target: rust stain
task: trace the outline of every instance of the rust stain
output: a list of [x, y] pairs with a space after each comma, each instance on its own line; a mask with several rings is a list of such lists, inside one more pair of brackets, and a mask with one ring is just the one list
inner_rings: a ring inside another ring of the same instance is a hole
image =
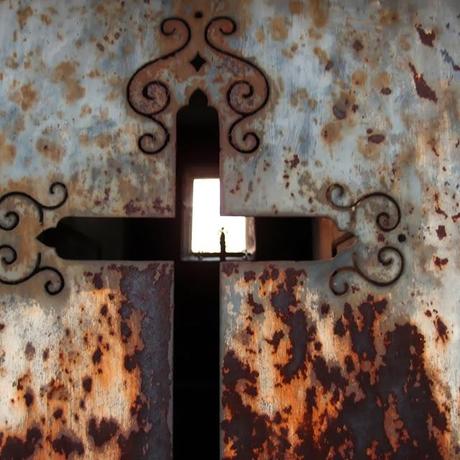
[[21, 86], [19, 90], [14, 92], [11, 97], [12, 100], [20, 106], [23, 111], [27, 111], [35, 105], [38, 99], [38, 95], [36, 91], [31, 83], [25, 84]]
[[448, 264], [448, 258], [441, 258], [437, 256], [434, 256], [433, 261], [434, 259], [434, 263], [438, 269], [442, 270], [444, 267], [444, 266]]
[[357, 86], [362, 86], [366, 83], [367, 77], [367, 73], [362, 70], [356, 70], [352, 75], [352, 83]]
[[368, 142], [375, 143], [373, 144], [378, 144], [382, 143], [385, 139], [385, 135], [381, 134], [372, 134], [368, 136]]
[[262, 27], [261, 27], [257, 29], [256, 34], [256, 39], [259, 44], [263, 44], [265, 41], [265, 35], [264, 31]]
[[440, 340], [444, 343], [448, 342], [448, 338], [449, 334], [448, 329], [444, 322], [443, 322], [439, 316], [438, 315], [435, 321], [435, 325], [438, 335], [437, 339], [435, 340]]
[[66, 90], [65, 97], [67, 102], [71, 104], [84, 97], [86, 90], [79, 82], [76, 78], [76, 69], [78, 64], [72, 61], [62, 61], [54, 70], [52, 76], [54, 82], [59, 82], [63, 84]]
[[354, 50], [357, 52], [360, 52], [364, 47], [362, 43], [359, 39], [355, 39], [352, 45]]
[[354, 114], [357, 111], [358, 107], [355, 102], [356, 102], [355, 96], [351, 92], [349, 93], [341, 92], [340, 96], [335, 101], [332, 108], [333, 115], [339, 120], [343, 120], [347, 118], [347, 116]]
[[329, 57], [326, 51], [318, 47], [315, 47], [314, 50], [315, 55], [317, 56], [324, 67], [324, 71], [328, 71], [334, 66], [333, 62]]
[[399, 16], [398, 12], [390, 9], [382, 9], [379, 13], [379, 21], [381, 25], [388, 26], [394, 25], [395, 23], [399, 21]]
[[444, 239], [447, 235], [446, 233], [445, 226], [440, 224], [436, 230], [437, 235], [440, 240]]
[[8, 164], [13, 162], [16, 156], [16, 149], [14, 145], [7, 143], [4, 133], [0, 133], [0, 164], [2, 163], [6, 163]]
[[274, 40], [281, 41], [285, 40], [286, 39], [288, 35], [288, 31], [286, 23], [286, 20], [284, 16], [280, 16], [272, 18], [271, 23], [271, 34]]
[[[253, 280], [245, 281], [243, 275], [232, 279], [248, 296], [239, 309], [240, 333], [236, 333], [225, 347], [222, 363], [222, 408], [223, 456], [224, 460], [249, 458], [258, 459], [274, 458], [311, 459], [389, 458], [393, 457], [443, 459], [450, 439], [449, 410], [437, 400], [438, 396], [435, 390], [436, 376], [429, 373], [425, 355], [426, 341], [419, 329], [408, 321], [396, 321], [390, 325], [384, 323], [389, 306], [388, 299], [369, 295], [355, 306], [345, 302], [342, 315], [336, 319], [333, 328], [335, 359], [323, 355], [323, 343], [315, 322], [309, 313], [310, 309], [300, 301], [299, 292], [307, 275], [300, 270], [269, 266]], [[252, 311], [254, 302], [263, 306], [255, 319]], [[445, 338], [446, 331], [441, 324], [440, 335]], [[270, 351], [266, 351], [260, 340], [266, 343]], [[366, 420], [366, 430], [362, 429], [362, 420]], [[269, 407], [263, 401], [270, 401]]]
[[323, 28], [327, 24], [329, 13], [329, 0], [308, 0], [308, 13], [312, 19], [314, 26], [318, 28]]
[[295, 15], [302, 14], [304, 10], [304, 5], [303, 1], [294, 0], [289, 2], [289, 9], [291, 14]]
[[435, 193], [434, 195], [435, 207], [435, 211], [436, 213], [441, 215], [445, 218], [448, 218], [448, 216], [446, 212], [441, 208], [440, 202], [439, 193]]
[[337, 142], [342, 139], [342, 136], [340, 122], [330, 122], [325, 125], [321, 131], [321, 135], [324, 142], [329, 145], [333, 144]]
[[433, 47], [433, 43], [436, 38], [436, 33], [432, 30], [427, 31], [419, 24], [415, 26], [420, 38], [421, 42], [425, 45], [429, 47]]
[[436, 103], [438, 99], [436, 94], [434, 90], [429, 87], [424, 78], [422, 74], [417, 73], [416, 69], [412, 63], [408, 63], [413, 75], [413, 78], [417, 93], [421, 98], [424, 98]]
[[[169, 458], [171, 451], [169, 426], [171, 391], [171, 376], [169, 351], [171, 335], [171, 299], [172, 277], [171, 264], [142, 264], [141, 266], [125, 265], [112, 265], [88, 272], [76, 271], [75, 300], [72, 323], [77, 326], [72, 328], [62, 325], [61, 338], [52, 343], [52, 348], [40, 349], [38, 344], [29, 340], [25, 345], [23, 360], [29, 367], [40, 356], [40, 373], [28, 372], [14, 376], [16, 383], [9, 407], [3, 413], [7, 421], [0, 429], [0, 459], [53, 458], [106, 458], [135, 459], [148, 458], [154, 450], [162, 458]], [[26, 417], [26, 421], [15, 428], [14, 414]], [[123, 333], [122, 323], [132, 331], [128, 337]], [[127, 356], [132, 363], [129, 369], [125, 366]], [[23, 332], [27, 335], [30, 331], [26, 328]], [[75, 309], [82, 314], [75, 316]], [[83, 295], [79, 300], [80, 288]]]
[[22, 30], [26, 25], [29, 19], [33, 14], [33, 12], [32, 7], [28, 6], [26, 7], [18, 10], [16, 14], [20, 29]]
[[36, 143], [36, 148], [39, 153], [51, 160], [55, 162], [60, 162], [65, 152], [64, 148], [47, 138], [40, 137]]
[[41, 22], [47, 26], [51, 25], [52, 21], [52, 18], [48, 15], [43, 13], [43, 14], [40, 15], [40, 18]]

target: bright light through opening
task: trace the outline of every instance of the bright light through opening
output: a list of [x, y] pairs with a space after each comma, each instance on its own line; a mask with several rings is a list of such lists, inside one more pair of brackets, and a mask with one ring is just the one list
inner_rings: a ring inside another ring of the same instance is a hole
[[237, 216], [220, 216], [220, 183], [219, 179], [194, 179], [193, 184], [192, 232], [191, 249], [193, 253], [220, 253], [220, 239], [221, 229], [224, 229], [226, 249], [226, 253], [242, 253], [246, 251], [246, 218]]

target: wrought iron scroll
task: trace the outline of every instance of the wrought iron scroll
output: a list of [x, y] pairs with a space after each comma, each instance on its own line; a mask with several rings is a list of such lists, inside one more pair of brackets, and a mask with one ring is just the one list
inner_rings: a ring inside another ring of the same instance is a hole
[[[161, 152], [168, 144], [170, 140], [170, 133], [167, 126], [159, 117], [171, 104], [171, 92], [166, 81], [159, 77], [161, 70], [167, 67], [167, 60], [176, 56], [188, 46], [192, 37], [192, 30], [186, 20], [178, 17], [171, 17], [162, 21], [160, 29], [162, 35], [168, 37], [176, 37], [179, 41], [178, 46], [172, 51], [158, 58], [147, 63], [137, 70], [130, 80], [127, 87], [127, 98], [132, 109], [137, 113], [152, 120], [156, 126], [156, 132], [142, 134], [138, 139], [138, 147], [144, 154], [156, 154]], [[265, 74], [256, 64], [221, 47], [215, 41], [214, 35], [228, 36], [234, 34], [237, 29], [237, 24], [232, 18], [225, 16], [219, 16], [210, 20], [207, 24], [204, 31], [204, 39], [206, 44], [226, 60], [230, 59], [237, 66], [245, 65], [246, 71], [240, 72], [246, 76], [230, 83], [226, 93], [226, 103], [238, 117], [229, 126], [227, 135], [230, 145], [237, 151], [241, 153], [253, 153], [259, 148], [260, 144], [259, 134], [251, 130], [244, 132], [237, 140], [236, 129], [243, 121], [259, 112], [268, 103], [270, 92], [269, 81]], [[208, 61], [197, 50], [193, 59], [189, 62], [198, 73]], [[197, 12], [194, 17], [200, 20], [203, 16], [201, 12]]]
[[256, 75], [258, 75], [259, 85], [247, 79], [239, 79], [231, 84], [227, 91], [226, 96], [227, 102], [231, 109], [240, 116], [229, 126], [228, 136], [229, 142], [235, 150], [241, 153], [252, 153], [256, 151], [260, 144], [260, 137], [253, 131], [248, 131], [243, 134], [242, 138], [244, 145], [235, 140], [234, 135], [235, 128], [247, 118], [259, 112], [268, 102], [270, 93], [270, 88], [268, 80], [263, 71], [255, 64], [248, 60], [218, 46], [212, 39], [211, 34], [216, 28], [223, 36], [229, 36], [236, 32], [237, 28], [236, 22], [229, 17], [221, 16], [212, 19], [207, 25], [205, 31], [205, 42], [215, 51], [245, 64], [254, 70]]
[[191, 30], [189, 25], [184, 19], [176, 17], [171, 17], [162, 21], [160, 28], [162, 35], [169, 37], [177, 35], [179, 26], [185, 33], [185, 37], [174, 50], [154, 60], [147, 63], [137, 70], [130, 80], [127, 87], [127, 95], [128, 101], [133, 110], [139, 114], [150, 118], [156, 125], [161, 134], [161, 137], [154, 133], [145, 133], [138, 138], [138, 146], [141, 151], [146, 154], [155, 154], [161, 152], [166, 146], [170, 139], [170, 134], [167, 128], [163, 122], [159, 120], [157, 116], [163, 112], [169, 105], [171, 100], [170, 91], [166, 83], [155, 77], [161, 65], [164, 61], [180, 52], [187, 46], [191, 39]]
[[[65, 284], [63, 276], [56, 268], [45, 265], [42, 265], [42, 255], [39, 251], [35, 257], [32, 267], [27, 273], [14, 279], [10, 279], [0, 276], [0, 284], [11, 285], [17, 285], [29, 280], [36, 275], [43, 272], [48, 272], [52, 277], [44, 283], [44, 288], [47, 293], [54, 296], [63, 290]], [[34, 207], [38, 215], [38, 221], [42, 226], [44, 218], [44, 212], [56, 209], [60, 207], [67, 201], [68, 193], [66, 186], [62, 183], [58, 182], [53, 182], [49, 189], [49, 193], [54, 196], [61, 195], [55, 204], [48, 205], [40, 202], [28, 194], [21, 192], [9, 192], [0, 197], [0, 206], [4, 206], [8, 200], [20, 199], [26, 201]], [[19, 212], [12, 210], [8, 210], [0, 215], [0, 229], [4, 231], [12, 231], [19, 225], [21, 218]], [[18, 258], [17, 250], [12, 246], [8, 244], [2, 244], [0, 247], [0, 262], [5, 266], [12, 266], [17, 262]]]
[[[377, 250], [377, 261], [380, 266], [388, 270], [397, 265], [397, 270], [393, 272], [388, 279], [380, 279], [372, 277], [363, 270], [359, 261], [357, 253], [353, 252], [351, 265], [336, 269], [329, 277], [329, 286], [332, 292], [336, 295], [342, 295], [348, 292], [350, 288], [349, 283], [345, 280], [338, 289], [336, 281], [340, 275], [347, 272], [351, 273], [355, 273], [374, 286], [383, 287], [392, 285], [398, 281], [402, 275], [404, 270], [405, 262], [403, 254], [397, 247], [390, 245], [386, 245]], [[365, 202], [372, 199], [382, 199], [389, 203], [393, 209], [394, 213], [382, 211], [377, 214], [375, 221], [378, 229], [384, 232], [390, 232], [396, 229], [399, 225], [401, 221], [401, 211], [399, 205], [395, 199], [386, 193], [380, 192], [374, 192], [366, 194], [355, 201], [347, 202], [343, 202], [345, 195], [345, 188], [340, 184], [335, 183], [329, 186], [326, 192], [326, 199], [333, 208], [337, 210], [355, 213], [356, 209]]]

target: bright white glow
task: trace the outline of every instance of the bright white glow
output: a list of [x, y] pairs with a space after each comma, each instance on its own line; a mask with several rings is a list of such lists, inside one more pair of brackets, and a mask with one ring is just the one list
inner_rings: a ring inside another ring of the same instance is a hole
[[193, 253], [198, 253], [202, 252], [211, 253], [220, 253], [220, 239], [221, 229], [224, 229], [226, 248], [226, 252], [245, 252], [246, 248], [246, 218], [237, 216], [220, 216], [220, 183], [219, 179], [194, 179], [193, 184], [192, 233], [191, 249]]

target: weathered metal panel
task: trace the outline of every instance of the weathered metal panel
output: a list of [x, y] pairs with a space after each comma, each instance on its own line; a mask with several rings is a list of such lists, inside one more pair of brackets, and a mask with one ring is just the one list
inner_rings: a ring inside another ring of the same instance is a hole
[[[227, 130], [223, 130], [221, 162], [225, 211], [233, 214], [258, 215], [334, 215], [324, 193], [331, 183], [345, 184], [356, 197], [371, 191], [385, 191], [399, 200], [404, 215], [409, 216], [413, 208], [432, 213], [435, 194], [446, 195], [444, 206], [449, 216], [457, 214], [455, 199], [448, 198], [454, 193], [456, 184], [450, 180], [452, 175], [458, 174], [457, 159], [459, 148], [460, 53], [458, 43], [460, 9], [457, 0], [436, 1], [424, 0], [402, 2], [386, 1], [323, 1], [305, 0], [284, 2], [253, 0], [238, 15], [232, 12], [241, 26], [234, 34], [222, 37], [225, 48], [249, 59], [264, 72], [269, 81], [270, 95], [266, 105], [240, 125], [242, 135], [254, 130], [260, 139], [260, 147], [252, 153], [242, 154], [226, 143]], [[261, 98], [264, 93], [260, 80], [242, 74], [236, 64], [233, 78], [253, 85], [255, 95]]]
[[460, 458], [459, 433], [460, 385], [457, 358], [460, 349], [458, 336], [460, 295], [455, 287], [459, 278], [458, 155], [460, 149], [459, 2], [368, 2], [308, 1], [274, 2], [257, 0], [248, 3], [244, 15], [249, 18], [240, 34], [225, 38], [229, 47], [252, 60], [266, 73], [270, 86], [270, 97], [265, 107], [242, 123], [241, 134], [254, 129], [261, 141], [256, 152], [243, 154], [224, 145], [221, 159], [224, 211], [237, 215], [326, 215], [357, 237], [356, 244], [333, 260], [318, 263], [226, 264], [222, 266], [222, 458]]
[[54, 264], [65, 276], [65, 287], [58, 295], [49, 295], [42, 286], [54, 275], [44, 271], [19, 286], [0, 288], [0, 459], [17, 459], [82, 458], [171, 459], [172, 401], [172, 297], [173, 274], [172, 263], [112, 263], [100, 262], [70, 263], [56, 260]]
[[344, 299], [325, 289], [325, 281], [338, 262], [223, 263], [221, 275], [222, 328], [221, 332], [222, 408], [222, 458], [229, 459], [410, 459], [460, 459], [459, 430], [458, 323], [455, 306], [435, 288], [431, 295], [418, 296], [426, 287], [411, 281], [412, 274], [405, 274], [398, 289], [374, 289], [358, 278], [353, 283], [353, 292]]
[[57, 0], [33, 1], [34, 0], [0, 2], [1, 37], [0, 54], [0, 187], [5, 190], [20, 190], [34, 195], [47, 190], [51, 182], [60, 181], [66, 185], [73, 199], [69, 204], [68, 214], [90, 216], [172, 216], [174, 212], [175, 156], [170, 154], [153, 156], [142, 153], [137, 146], [137, 139], [142, 132], [150, 128], [151, 122], [135, 113], [128, 104], [125, 90], [129, 79], [136, 69], [160, 52], [161, 44], [156, 39], [162, 15], [161, 2], [105, 2], [77, 0], [70, 3]]

